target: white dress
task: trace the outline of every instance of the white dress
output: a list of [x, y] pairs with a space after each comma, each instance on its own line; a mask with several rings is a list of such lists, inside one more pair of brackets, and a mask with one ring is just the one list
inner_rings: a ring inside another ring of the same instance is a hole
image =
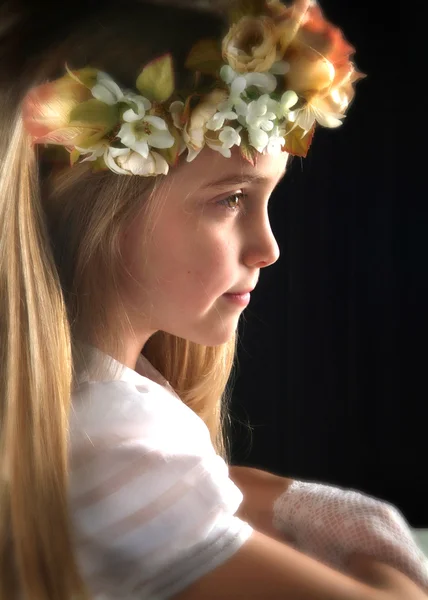
[[78, 368], [74, 383], [70, 421], [70, 504], [78, 562], [95, 600], [133, 600], [169, 598], [231, 557], [252, 534], [252, 528], [234, 515], [242, 500], [242, 493], [229, 478], [227, 465], [213, 448], [207, 427], [201, 419], [181, 401], [161, 375], [142, 357], [133, 371], [97, 350], [88, 347], [87, 361]]

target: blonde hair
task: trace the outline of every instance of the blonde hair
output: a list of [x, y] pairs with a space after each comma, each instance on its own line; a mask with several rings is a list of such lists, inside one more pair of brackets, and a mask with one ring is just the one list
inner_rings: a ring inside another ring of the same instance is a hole
[[[217, 35], [224, 23], [212, 15], [124, 1], [104, 7], [100, 14], [85, 12], [85, 18], [70, 24], [58, 19], [57, 28], [44, 45], [34, 31], [34, 39], [26, 38], [28, 59], [21, 55], [20, 78], [15, 82], [3, 66], [0, 74], [6, 85], [1, 90], [1, 135], [4, 145], [1, 155], [0, 194], [0, 431], [1, 454], [0, 517], [0, 600], [27, 598], [34, 600], [67, 600], [89, 597], [75, 562], [68, 508], [68, 420], [73, 372], [73, 349], [78, 336], [90, 326], [112, 344], [106, 315], [102, 313], [105, 280], [116, 276], [120, 262], [119, 233], [136, 212], [144, 209], [148, 228], [153, 215], [154, 179], [117, 176], [109, 172], [92, 173], [85, 165], [57, 170], [39, 160], [23, 128], [18, 103], [32, 85], [60, 75], [66, 61], [77, 69], [87, 64], [105, 70], [130, 88], [140, 66], [167, 50], [173, 53], [182, 86], [188, 76], [182, 62], [193, 40], [211, 33]], [[226, 427], [227, 419], [227, 390], [235, 355], [235, 337], [220, 347], [205, 347], [160, 331], [148, 341], [143, 352], [191, 408], [207, 423], [216, 450], [227, 459]], [[39, 22], [28, 14], [10, 19], [10, 31], [0, 31], [0, 57], [6, 56], [8, 40], [23, 34], [19, 22]]]

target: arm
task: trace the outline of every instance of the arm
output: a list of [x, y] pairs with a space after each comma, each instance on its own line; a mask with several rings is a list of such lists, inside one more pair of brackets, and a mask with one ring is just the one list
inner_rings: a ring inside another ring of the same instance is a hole
[[236, 514], [240, 518], [249, 523], [252, 527], [268, 536], [281, 541], [293, 541], [273, 527], [273, 506], [274, 502], [280, 495], [286, 491], [293, 480], [280, 476], [255, 468], [240, 466], [229, 466], [229, 476], [241, 491], [243, 495], [243, 501]]
[[321, 484], [300, 482], [255, 469], [243, 467], [230, 467], [230, 476], [243, 493], [244, 499], [239, 516], [250, 523], [254, 528], [280, 541], [292, 542], [294, 548], [342, 572], [353, 573], [350, 557], [354, 555], [369, 557], [400, 571], [427, 593], [428, 579], [427, 561], [412, 538], [407, 522], [393, 505], [355, 491]]
[[181, 593], [173, 597], [177, 600], [230, 600], [244, 599], [249, 600], [428, 600], [427, 596], [409, 579], [394, 569], [367, 557], [353, 557], [352, 568], [355, 573], [355, 578], [340, 573], [293, 549], [286, 544], [278, 542], [254, 530], [252, 535], [238, 551], [227, 561], [194, 583]]

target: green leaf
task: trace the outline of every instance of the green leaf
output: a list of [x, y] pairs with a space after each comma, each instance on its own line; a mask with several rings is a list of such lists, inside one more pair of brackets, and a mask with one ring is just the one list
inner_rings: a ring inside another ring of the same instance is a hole
[[69, 119], [69, 125], [79, 127], [87, 127], [91, 129], [95, 129], [104, 133], [112, 130], [117, 124], [119, 120], [119, 111], [117, 105], [108, 105], [103, 102], [96, 99], [92, 99], [79, 104], [71, 111]]
[[108, 171], [108, 168], [104, 162], [104, 158], [101, 156], [102, 157], [98, 157], [95, 161], [91, 161], [90, 164], [92, 172]]
[[228, 10], [228, 18], [231, 25], [236, 24], [242, 17], [247, 16], [251, 16], [255, 17], [260, 16], [266, 13], [266, 0], [235, 0], [231, 5]]
[[214, 76], [218, 76], [221, 68], [225, 63], [222, 57], [221, 46], [218, 40], [212, 39], [202, 39], [195, 44], [190, 51], [184, 66], [190, 70], [198, 71], [201, 73]]
[[172, 58], [171, 54], [166, 54], [150, 62], [141, 72], [137, 79], [136, 86], [142, 95], [151, 100], [162, 103], [169, 99], [173, 93], [175, 88], [175, 82]]
[[81, 155], [80, 152], [76, 149], [75, 149], [71, 151], [70, 156], [70, 165], [73, 166], [78, 160]]
[[69, 69], [66, 64], [66, 69], [69, 77], [80, 83], [89, 89], [95, 86], [97, 82], [97, 77], [99, 70], [91, 67], [86, 67], [82, 69], [73, 71]]

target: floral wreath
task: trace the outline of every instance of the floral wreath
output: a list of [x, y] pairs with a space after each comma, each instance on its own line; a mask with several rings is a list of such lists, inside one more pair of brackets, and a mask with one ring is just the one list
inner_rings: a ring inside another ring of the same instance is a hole
[[[229, 31], [222, 40], [202, 39], [192, 47], [185, 64], [195, 75], [193, 88], [187, 92], [176, 90], [172, 55], [167, 53], [153, 60], [143, 68], [136, 80], [137, 92], [121, 88], [108, 74], [90, 66], [73, 72], [66, 66], [67, 73], [59, 79], [31, 89], [23, 102], [23, 118], [25, 127], [35, 144], [62, 146], [68, 151], [71, 165], [90, 161], [94, 170], [107, 169], [119, 174], [147, 176], [165, 175], [187, 149], [187, 162], [193, 161], [205, 146], [230, 158], [233, 146], [239, 147], [242, 156], [254, 165], [257, 153], [275, 155], [283, 151], [293, 155], [306, 156], [312, 140], [316, 124], [331, 128], [341, 125], [354, 94], [354, 83], [365, 75], [358, 72], [349, 57], [355, 50], [344, 38], [340, 30], [325, 19], [319, 7], [311, 0], [296, 0], [292, 6], [286, 6], [279, 0], [238, 0], [229, 11]], [[209, 86], [198, 85], [202, 74], [211, 76]]]

